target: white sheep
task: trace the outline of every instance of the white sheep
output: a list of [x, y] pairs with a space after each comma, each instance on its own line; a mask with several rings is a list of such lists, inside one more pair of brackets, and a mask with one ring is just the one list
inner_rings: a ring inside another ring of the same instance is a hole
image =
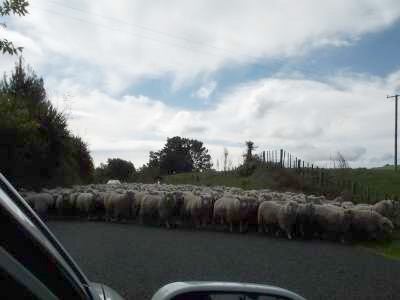
[[73, 201], [73, 199], [77, 199], [75, 201], [75, 205], [77, 213], [80, 216], [85, 216], [89, 218], [90, 211], [92, 207], [93, 205], [94, 207], [94, 194], [86, 192], [82, 193], [75, 193], [71, 194], [71, 201]]
[[233, 225], [236, 223], [240, 223], [240, 218], [239, 214], [240, 206], [240, 200], [236, 197], [229, 195], [225, 195], [219, 199], [214, 203], [213, 214], [213, 223], [216, 224], [222, 224], [220, 225], [228, 224], [231, 232], [233, 231]]
[[397, 227], [400, 226], [400, 203], [399, 201], [391, 200], [383, 200], [378, 202], [373, 205], [373, 210], [392, 221], [393, 225]]
[[259, 232], [267, 231], [266, 232], [274, 231], [278, 234], [278, 229], [282, 231], [287, 235], [288, 239], [292, 239], [293, 237], [294, 226], [296, 222], [298, 204], [292, 201], [286, 202], [268, 201], [264, 201], [259, 205], [258, 214], [258, 220]]
[[139, 216], [140, 224], [142, 224], [145, 222], [152, 221], [150, 222], [158, 221], [158, 217], [159, 215], [158, 210], [160, 201], [162, 201], [163, 195], [161, 194], [154, 194], [148, 193], [148, 194], [144, 196], [140, 203]]
[[382, 239], [391, 235], [394, 227], [392, 222], [387, 218], [372, 210], [351, 210], [353, 215], [351, 225], [352, 233], [358, 237], [362, 237], [364, 239], [371, 239], [378, 240]]
[[190, 220], [190, 222], [194, 224], [196, 228], [204, 227], [205, 225], [209, 223], [212, 212], [212, 206], [213, 200], [211, 196], [206, 194], [204, 195], [197, 195], [190, 192], [183, 193], [184, 199], [183, 205], [181, 210], [181, 214], [186, 220]]
[[352, 214], [350, 210], [346, 210], [340, 207], [328, 204], [322, 205], [315, 205], [315, 213], [313, 222], [315, 231], [320, 237], [333, 237], [340, 240], [342, 242], [344, 242], [345, 236], [348, 232], [350, 228], [351, 222]]
[[25, 199], [33, 208], [40, 217], [44, 220], [48, 219], [48, 209], [50, 204], [54, 201], [52, 195], [48, 193], [32, 193], [27, 195]]

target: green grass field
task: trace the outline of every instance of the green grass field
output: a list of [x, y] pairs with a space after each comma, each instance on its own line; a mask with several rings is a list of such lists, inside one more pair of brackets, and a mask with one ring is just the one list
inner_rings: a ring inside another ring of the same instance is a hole
[[368, 185], [372, 190], [377, 191], [381, 193], [387, 194], [389, 197], [393, 197], [394, 194], [400, 197], [400, 171], [396, 172], [392, 169], [380, 168], [375, 169], [351, 169], [351, 178], [355, 181]]

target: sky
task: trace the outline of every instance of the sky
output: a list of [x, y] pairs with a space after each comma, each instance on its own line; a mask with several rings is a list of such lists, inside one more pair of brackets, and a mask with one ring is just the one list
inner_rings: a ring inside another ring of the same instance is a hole
[[[242, 0], [121, 1], [36, 0], [31, 2], [26, 17], [10, 17], [6, 19], [7, 28], [1, 28], [0, 35], [24, 47], [23, 58], [44, 80], [50, 101], [67, 114], [69, 129], [87, 142], [96, 166], [110, 158], [130, 159], [137, 168], [148, 162], [148, 151], [161, 149], [167, 138], [177, 135], [201, 140], [209, 150], [215, 166], [221, 161], [225, 147], [234, 165], [241, 163], [246, 140], [252, 140], [258, 147], [256, 151], [283, 149], [302, 159], [320, 166], [329, 166], [332, 159], [339, 151], [353, 167], [376, 167], [392, 162], [394, 153], [394, 103], [385, 96], [400, 93], [400, 2], [396, 0], [342, 0], [310, 1], [272, 0], [268, 1]], [[11, 72], [18, 57], [2, 55], [0, 59], [0, 71]]]

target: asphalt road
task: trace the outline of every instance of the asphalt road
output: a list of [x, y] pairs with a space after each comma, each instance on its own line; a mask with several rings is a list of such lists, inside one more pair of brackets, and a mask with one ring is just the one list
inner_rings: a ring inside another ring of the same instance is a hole
[[153, 293], [164, 284], [175, 281], [211, 280], [249, 282], [277, 285], [294, 291], [309, 299], [356, 299], [369, 300], [400, 299], [400, 262], [389, 260], [358, 248], [328, 242], [310, 241], [291, 241], [252, 234], [233, 234], [221, 232], [186, 230], [172, 230], [128, 224], [115, 224], [69, 221], [51, 221], [48, 225], [87, 275], [91, 281], [102, 282], [112, 287], [127, 299], [150, 299]]

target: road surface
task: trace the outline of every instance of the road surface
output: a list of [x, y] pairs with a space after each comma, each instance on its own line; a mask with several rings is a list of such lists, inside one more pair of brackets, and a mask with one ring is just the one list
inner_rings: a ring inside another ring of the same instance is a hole
[[309, 299], [357, 299], [370, 300], [400, 299], [400, 262], [386, 259], [355, 247], [319, 241], [289, 241], [284, 239], [267, 237], [256, 234], [233, 234], [222, 232], [187, 230], [173, 230], [129, 224], [110, 224], [97, 222], [51, 221], [48, 225], [91, 280], [104, 283], [112, 287], [127, 299], [150, 299], [154, 292], [163, 285], [175, 281], [212, 280], [248, 282], [277, 285], [294, 291]]

